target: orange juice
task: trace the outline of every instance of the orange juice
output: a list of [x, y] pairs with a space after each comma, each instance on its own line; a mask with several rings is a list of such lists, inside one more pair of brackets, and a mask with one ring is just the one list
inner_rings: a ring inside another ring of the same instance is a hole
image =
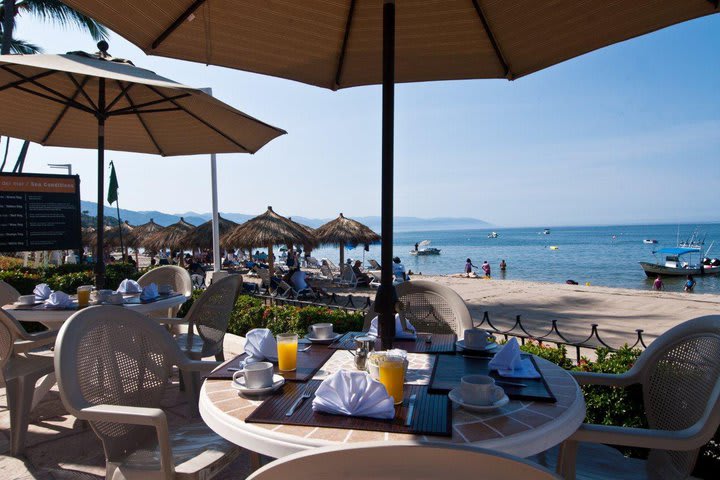
[[282, 371], [292, 371], [296, 370], [297, 364], [298, 335], [294, 334], [281, 334], [277, 336], [278, 369]]
[[77, 290], [77, 302], [79, 307], [86, 307], [89, 303], [92, 286], [80, 286]]
[[389, 395], [392, 396], [396, 405], [403, 403], [404, 371], [404, 359], [401, 357], [386, 357], [379, 365], [379, 380], [385, 387]]

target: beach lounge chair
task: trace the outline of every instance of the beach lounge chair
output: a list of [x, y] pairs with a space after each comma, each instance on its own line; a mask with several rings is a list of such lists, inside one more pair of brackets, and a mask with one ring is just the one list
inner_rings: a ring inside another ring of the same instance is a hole
[[271, 283], [269, 269], [262, 268], [255, 266], [253, 270], [261, 280], [262, 287], [270, 289]]
[[373, 270], [381, 270], [381, 266], [377, 261], [373, 259], [369, 259], [368, 262]]
[[[426, 280], [418, 280], [410, 282], [403, 282], [396, 287], [399, 302], [403, 305], [405, 316], [419, 333], [455, 333], [458, 339], [464, 339], [464, 330], [473, 328], [472, 318], [469, 311], [462, 298], [453, 290], [448, 287]], [[377, 314], [372, 306], [366, 315], [363, 330], [368, 331], [372, 320]]]
[[340, 286], [354, 288], [356, 288], [358, 283], [357, 277], [353, 270], [350, 266], [345, 266], [339, 279], [337, 282]]
[[[603, 468], [605, 472], [594, 472], [600, 476], [616, 477], [608, 467], [618, 470], [617, 479], [625, 472], [633, 472], [632, 478], [687, 478], [693, 470], [700, 448], [712, 439], [720, 424], [720, 314], [690, 320], [671, 329], [656, 339], [640, 356], [629, 371], [622, 374], [608, 374], [584, 372], [570, 372], [580, 385], [601, 385], [615, 387], [642, 386], [643, 404], [649, 429], [601, 425], [583, 424], [561, 447], [559, 460], [563, 477], [567, 479], [575, 478], [576, 456], [581, 467], [584, 459], [582, 453], [586, 445], [578, 442], [591, 442], [592, 463], [587, 465], [588, 470], [578, 470], [582, 477], [593, 475], [592, 467]], [[616, 450], [604, 445], [614, 445], [651, 449], [647, 461], [625, 458]]]
[[[168, 265], [154, 268], [140, 277], [138, 281], [141, 287], [145, 287], [153, 283], [157, 285], [169, 284], [175, 292], [184, 294], [188, 299], [192, 294], [194, 284], [193, 280], [187, 270], [181, 267]], [[151, 312], [150, 316], [159, 317], [157, 316], [171, 317], [176, 315], [180, 307], [176, 307], [170, 311]]]
[[[20, 352], [18, 346], [23, 345], [26, 350], [54, 342], [57, 332], [51, 331], [29, 334], [11, 314], [0, 308], [0, 385], [4, 384], [6, 389], [7, 403], [10, 414], [10, 447], [11, 455], [16, 456], [24, 453], [25, 441], [28, 428], [29, 414], [49, 390], [55, 382], [53, 360], [51, 356], [24, 354]], [[36, 386], [38, 380], [45, 377], [41, 384]]]
[[306, 257], [306, 267], [313, 268], [318, 268], [318, 270], [321, 266], [320, 262], [316, 258], [311, 256], [312, 257]]
[[327, 264], [333, 272], [339, 272], [341, 271], [340, 267], [339, 267], [331, 261], [325, 258], [322, 259], [327, 262]]
[[549, 480], [561, 478], [550, 471], [526, 460], [489, 450], [458, 446], [440, 446], [422, 445], [415, 442], [369, 442], [356, 444], [317, 448], [286, 456], [272, 462], [251, 474], [247, 480], [270, 480], [296, 478], [300, 471], [302, 478], [341, 478], [345, 480], [373, 479], [380, 480], [409, 480], [433, 478], [481, 478], [485, 480]]
[[[237, 457], [240, 450], [213, 432], [202, 422], [175, 425], [170, 423], [161, 405], [173, 366], [177, 366], [182, 375], [209, 373], [218, 363], [190, 360], [177, 346], [170, 334], [158, 323], [137, 312], [117, 306], [93, 306], [75, 313], [61, 328], [56, 345], [55, 366], [61, 398], [69, 413], [78, 419], [88, 421], [103, 444], [106, 460], [106, 479], [185, 478], [191, 479], [210, 478]], [[188, 380], [185, 388], [192, 385]]]
[[320, 270], [319, 279], [324, 280], [335, 281], [333, 280], [340, 278], [334, 274], [331, 270], [329, 266], [330, 265], [321, 265]]

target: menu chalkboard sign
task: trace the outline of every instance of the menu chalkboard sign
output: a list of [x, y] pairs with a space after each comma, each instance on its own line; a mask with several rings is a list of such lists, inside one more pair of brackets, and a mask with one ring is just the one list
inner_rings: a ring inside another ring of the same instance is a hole
[[32, 174], [12, 174], [0, 173], [0, 252], [58, 250], [81, 249], [81, 222], [79, 176]]

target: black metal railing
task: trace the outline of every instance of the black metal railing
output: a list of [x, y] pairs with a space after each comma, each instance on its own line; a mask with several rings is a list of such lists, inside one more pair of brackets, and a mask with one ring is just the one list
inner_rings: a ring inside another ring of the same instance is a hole
[[276, 291], [272, 291], [268, 288], [263, 288], [256, 284], [255, 288], [250, 293], [257, 298], [262, 299], [266, 305], [291, 305], [300, 307], [315, 306], [320, 306], [348, 311], [368, 311], [372, 304], [372, 300], [367, 296], [339, 295], [335, 293], [330, 293], [321, 297], [313, 299], [307, 299], [280, 295]]

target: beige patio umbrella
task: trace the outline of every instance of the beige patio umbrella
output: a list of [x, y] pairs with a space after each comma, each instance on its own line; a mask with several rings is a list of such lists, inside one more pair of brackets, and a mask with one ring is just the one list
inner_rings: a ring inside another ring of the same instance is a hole
[[261, 246], [268, 248], [268, 262], [270, 276], [274, 274], [274, 263], [273, 246], [284, 244], [298, 244], [315, 246], [316, 242], [306, 228], [278, 214], [269, 206], [266, 212], [236, 227], [224, 237], [224, 245], [241, 248], [251, 248]]
[[583, 54], [616, 43], [695, 18], [717, 13], [720, 3], [716, 0], [638, 0], [616, 1], [578, 0], [404, 0], [395, 7], [395, 0], [305, 0], [301, 2], [278, 2], [259, 0], [64, 0], [68, 5], [97, 20], [143, 49], [146, 53], [218, 65], [286, 78], [335, 90], [348, 87], [383, 83], [382, 159], [382, 273], [375, 306], [380, 315], [379, 329], [384, 349], [391, 347], [394, 330], [394, 309], [397, 297], [392, 284], [394, 122], [394, 83], [481, 78], [505, 78], [513, 80]]
[[[186, 221], [181, 217], [179, 221], [172, 225], [168, 226], [152, 235], [144, 242], [145, 248], [155, 251], [159, 251], [168, 247], [171, 251], [180, 250], [189, 247], [185, 239], [186, 235], [196, 227]], [[181, 265], [185, 262], [182, 253], [180, 259]]]
[[147, 241], [156, 233], [162, 231], [165, 227], [158, 224], [151, 218], [149, 222], [135, 227], [132, 231], [132, 240], [138, 248], [144, 248], [151, 251], [151, 249], [146, 246]]
[[379, 242], [381, 237], [371, 229], [365, 225], [355, 220], [347, 218], [340, 212], [339, 217], [321, 226], [314, 231], [317, 241], [321, 244], [331, 244], [339, 247], [340, 265], [343, 269], [344, 261], [345, 245], [369, 244]]
[[[212, 219], [202, 224], [190, 231], [186, 233], [183, 242], [188, 248], [212, 249], [213, 245], [212, 238]], [[219, 216], [219, 229], [221, 240], [225, 234], [226, 235], [234, 228], [238, 226], [238, 224], [232, 221], [223, 218]]]
[[104, 265], [102, 251], [104, 232], [102, 223], [104, 216], [104, 149], [158, 154], [162, 156], [236, 152], [254, 153], [268, 142], [285, 132], [255, 119], [199, 90], [177, 83], [144, 69], [136, 67], [130, 62], [112, 57], [107, 53], [107, 42], [99, 42], [100, 53], [90, 55], [83, 52], [74, 52], [63, 55], [0, 55], [0, 103], [3, 109], [0, 118], [0, 135], [30, 140], [43, 145], [98, 149], [98, 236], [95, 274], [97, 287], [104, 288]]

